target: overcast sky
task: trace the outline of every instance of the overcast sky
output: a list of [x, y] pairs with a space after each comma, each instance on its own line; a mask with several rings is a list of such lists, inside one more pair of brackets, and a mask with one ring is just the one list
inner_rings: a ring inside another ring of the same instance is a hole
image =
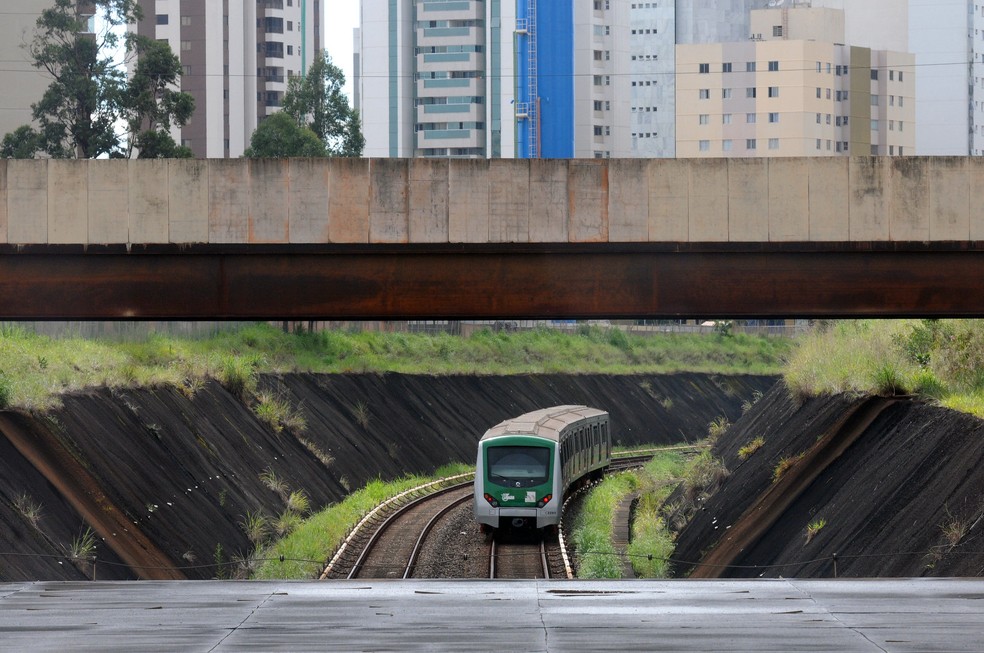
[[351, 104], [353, 97], [353, 88], [352, 84], [353, 70], [353, 29], [358, 26], [360, 0], [325, 0], [324, 4], [325, 24], [325, 46], [334, 64], [338, 65], [344, 71], [346, 79], [345, 92]]

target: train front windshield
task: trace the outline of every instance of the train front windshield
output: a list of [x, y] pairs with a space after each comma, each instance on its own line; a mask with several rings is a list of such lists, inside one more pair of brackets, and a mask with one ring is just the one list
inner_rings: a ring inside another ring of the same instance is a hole
[[494, 446], [488, 448], [486, 452], [488, 475], [490, 481], [498, 485], [518, 488], [538, 486], [548, 481], [549, 475], [550, 456], [551, 450], [545, 447], [515, 446]]

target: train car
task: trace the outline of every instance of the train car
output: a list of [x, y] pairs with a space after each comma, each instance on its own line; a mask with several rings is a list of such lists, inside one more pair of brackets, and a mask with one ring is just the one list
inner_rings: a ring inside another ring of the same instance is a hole
[[474, 489], [474, 513], [483, 530], [508, 527], [541, 529], [559, 524], [564, 496], [570, 487], [585, 477], [596, 475], [609, 464], [611, 457], [611, 432], [608, 412], [580, 405], [564, 405], [534, 411], [505, 421], [489, 429], [479, 441]]

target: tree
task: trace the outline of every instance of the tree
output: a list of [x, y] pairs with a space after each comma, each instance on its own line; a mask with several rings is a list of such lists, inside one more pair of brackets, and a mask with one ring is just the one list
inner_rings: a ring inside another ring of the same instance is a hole
[[243, 155], [249, 158], [323, 157], [328, 156], [325, 146], [315, 133], [309, 128], [298, 124], [293, 117], [283, 112], [278, 112], [264, 119], [252, 134], [249, 147]]
[[[87, 3], [101, 16], [105, 29], [99, 34], [88, 33], [88, 19], [80, 10], [76, 0], [55, 0], [54, 6], [44, 10], [38, 20], [34, 39], [28, 47], [34, 66], [47, 72], [53, 80], [40, 101], [32, 105], [33, 116], [39, 127], [41, 149], [51, 156], [59, 158], [92, 158], [117, 151], [119, 140], [115, 131], [115, 123], [121, 116], [121, 103], [126, 82], [124, 73], [111, 58], [102, 54], [116, 47], [120, 39], [113, 28], [139, 20], [142, 15], [136, 0], [93, 0]], [[125, 38], [128, 51], [135, 36], [129, 33]]]
[[41, 149], [40, 135], [29, 125], [25, 125], [16, 129], [14, 132], [6, 134], [0, 146], [0, 158], [7, 159], [29, 159], [34, 158]]
[[348, 99], [342, 91], [345, 80], [343, 71], [333, 64], [327, 52], [323, 52], [312, 64], [304, 77], [291, 77], [282, 104], [282, 111], [293, 117], [299, 125], [307, 125], [324, 144], [329, 156], [343, 156], [356, 157], [361, 156], [364, 145], [364, 138], [361, 132], [361, 124], [358, 113], [349, 106]]
[[190, 94], [174, 90], [179, 81], [182, 68], [179, 59], [171, 50], [167, 43], [141, 38], [136, 47], [138, 58], [134, 72], [126, 87], [124, 110], [129, 131], [127, 155], [131, 155], [135, 146], [139, 150], [139, 158], [186, 158], [192, 156], [191, 149], [175, 143], [169, 132], [172, 125], [184, 126], [190, 118], [194, 110], [194, 99]]

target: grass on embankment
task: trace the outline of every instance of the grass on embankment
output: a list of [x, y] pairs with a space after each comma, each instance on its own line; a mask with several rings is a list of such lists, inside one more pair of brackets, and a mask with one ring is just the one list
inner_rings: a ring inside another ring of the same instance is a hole
[[387, 483], [377, 480], [350, 495], [340, 503], [328, 507], [304, 520], [288, 535], [258, 550], [254, 555], [259, 564], [251, 578], [260, 579], [305, 579], [318, 578], [328, 560], [354, 526], [367, 514], [383, 502], [407, 490], [438, 479], [474, 471], [474, 466], [461, 463], [444, 466], [437, 470], [433, 477], [410, 476]]
[[615, 515], [620, 502], [633, 491], [640, 494], [631, 539], [627, 552], [637, 578], [666, 578], [669, 574], [668, 559], [674, 548], [673, 538], [660, 511], [661, 505], [685, 470], [686, 460], [679, 452], [668, 451], [658, 454], [642, 469], [610, 476], [589, 491], [576, 518], [571, 538], [576, 552], [577, 578], [620, 578], [622, 574], [621, 557], [612, 542]]
[[11, 406], [40, 411], [58, 405], [58, 395], [90, 387], [121, 387], [171, 385], [192, 391], [210, 377], [242, 395], [252, 391], [258, 373], [314, 372], [325, 373], [364, 372], [395, 372], [417, 374], [452, 374], [593, 373], [606, 374], [700, 372], [724, 374], [778, 374], [792, 347], [790, 339], [737, 335], [662, 334], [636, 337], [615, 328], [582, 327], [571, 334], [547, 328], [509, 333], [482, 330], [469, 337], [398, 333], [328, 331], [315, 333], [290, 334], [268, 324], [258, 324], [200, 339], [154, 335], [143, 341], [122, 343], [107, 340], [53, 339], [13, 327], [0, 327], [0, 408]]
[[802, 396], [851, 392], [882, 394], [916, 394], [947, 407], [984, 418], [984, 320], [845, 320], [831, 323], [800, 339], [784, 374], [786, 383], [795, 394]]

